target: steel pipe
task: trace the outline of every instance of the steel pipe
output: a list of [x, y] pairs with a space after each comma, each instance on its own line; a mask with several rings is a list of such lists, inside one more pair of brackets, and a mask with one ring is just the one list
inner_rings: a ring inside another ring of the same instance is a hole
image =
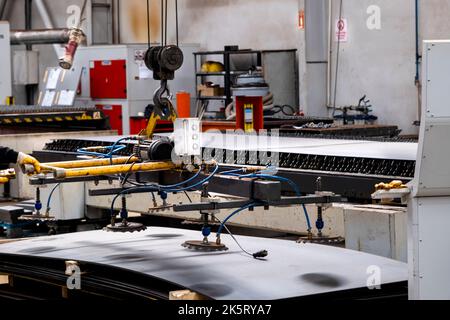
[[93, 176], [100, 176], [122, 174], [132, 173], [139, 172], [162, 171], [171, 170], [177, 167], [174, 163], [170, 162], [152, 162], [148, 163], [131, 164], [123, 165], [118, 165], [98, 167], [94, 167], [71, 169], [61, 169], [56, 172], [56, 178], [59, 179], [75, 178]]
[[12, 45], [32, 45], [55, 44], [66, 44], [69, 42], [71, 30], [69, 29], [43, 29], [41, 30], [32, 30], [28, 31], [22, 30], [11, 30], [10, 41]]
[[45, 167], [50, 167], [64, 169], [69, 169], [84, 168], [104, 166], [117, 165], [127, 164], [128, 163], [130, 164], [141, 161], [136, 157], [119, 157], [121, 158], [105, 159], [94, 159], [90, 160], [72, 161], [62, 162], [50, 163], [46, 163], [42, 165]]

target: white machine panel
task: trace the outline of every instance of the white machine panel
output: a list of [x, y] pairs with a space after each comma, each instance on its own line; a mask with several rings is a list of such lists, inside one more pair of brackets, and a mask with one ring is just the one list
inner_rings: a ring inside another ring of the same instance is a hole
[[421, 157], [418, 168], [419, 169], [418, 182], [418, 195], [428, 196], [431, 195], [435, 196], [440, 195], [450, 195], [450, 168], [449, 164], [450, 158], [450, 123], [434, 123], [425, 125], [425, 134], [423, 138], [423, 144]]
[[[85, 183], [79, 183], [61, 184], [55, 190], [51, 199], [50, 208], [51, 208], [50, 215], [59, 221], [78, 220], [85, 218]], [[43, 201], [44, 209], [43, 207], [44, 213], [47, 208], [47, 200], [51, 192], [55, 185], [51, 185], [41, 189], [41, 198]]]
[[412, 192], [408, 207], [408, 257], [410, 268], [410, 279], [409, 283], [410, 299], [450, 299], [450, 277], [448, 273], [450, 266], [450, 256], [449, 252], [450, 240], [448, 233], [450, 226], [450, 83], [450, 41], [426, 41], [424, 45], [423, 85], [423, 110], [415, 177], [412, 186]]
[[202, 143], [201, 138], [201, 121], [197, 118], [192, 118], [190, 119], [177, 119], [174, 124], [175, 153], [178, 156], [201, 156], [201, 147]]
[[423, 83], [425, 83], [423, 89], [423, 113], [415, 177], [414, 192], [414, 196], [450, 196], [450, 147], [450, 41], [426, 41], [424, 47]]
[[417, 242], [416, 261], [417, 267], [414, 274], [415, 282], [411, 289], [415, 289], [411, 298], [425, 300], [446, 300], [450, 299], [450, 282], [448, 276], [448, 269], [450, 265], [450, 256], [447, 249], [450, 248], [450, 239], [447, 235], [450, 224], [450, 198], [446, 197], [430, 197], [428, 198], [420, 198], [417, 203], [417, 215], [418, 223]]
[[450, 61], [449, 57], [450, 49], [450, 41], [427, 41], [425, 44], [425, 51], [426, 53], [424, 62], [425, 62], [426, 73], [422, 82], [426, 83], [426, 100], [425, 111], [428, 118], [450, 118], [450, 83], [448, 83], [450, 71]]
[[13, 85], [28, 85], [32, 84], [35, 85], [39, 84], [39, 51], [16, 50], [12, 52], [13, 68]]
[[6, 103], [6, 98], [12, 95], [12, 88], [11, 65], [11, 59], [10, 36], [10, 27], [8, 22], [4, 21], [0, 21], [0, 60], [2, 63], [2, 75], [0, 78], [0, 105]]

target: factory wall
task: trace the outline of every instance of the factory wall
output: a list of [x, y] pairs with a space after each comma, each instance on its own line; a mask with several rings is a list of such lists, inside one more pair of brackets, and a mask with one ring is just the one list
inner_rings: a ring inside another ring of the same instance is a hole
[[[55, 28], [66, 28], [72, 12], [69, 10], [71, 5], [82, 6], [83, 0], [47, 0], [45, 3]], [[15, 29], [17, 30], [24, 29], [25, 23], [24, 4], [24, 0], [15, 0], [13, 1], [9, 1], [7, 8], [7, 15], [11, 29]], [[57, 55], [53, 46], [45, 45], [41, 46], [33, 46], [33, 50], [39, 51], [39, 68], [40, 78], [42, 79], [46, 67], [53, 67], [58, 65], [58, 58], [62, 55]], [[16, 104], [26, 104], [26, 98], [24, 86], [13, 86], [13, 94], [16, 98]], [[39, 29], [46, 28], [35, 5], [33, 5], [32, 23], [33, 29]], [[25, 46], [15, 46], [14, 49], [19, 50], [25, 50]], [[88, 29], [85, 22], [83, 25], [84, 30]], [[61, 47], [60, 52], [63, 52]]]
[[[183, 0], [179, 0], [179, 36], [181, 42], [189, 44], [196, 43], [200, 44], [202, 50], [218, 50], [223, 49], [224, 45], [236, 44], [243, 48], [266, 49], [290, 49], [299, 47], [297, 22], [298, 0]], [[120, 11], [120, 43], [146, 43], [148, 38], [147, 31], [146, 0], [118, 0]], [[70, 14], [67, 8], [71, 5], [82, 6], [83, 0], [46, 0], [48, 10], [53, 20], [55, 27], [65, 27]], [[150, 22], [151, 42], [160, 42], [160, 0], [150, 0]], [[24, 29], [24, 0], [15, 0], [9, 5], [8, 14], [12, 29]], [[56, 54], [51, 46], [36, 46], [35, 49], [40, 51], [41, 75], [45, 66], [56, 65]], [[169, 1], [169, 10], [168, 43], [175, 43], [175, 26], [174, 1]], [[44, 26], [35, 6], [33, 6], [33, 28], [43, 28]], [[25, 96], [23, 87], [15, 87], [15, 93], [18, 103], [24, 103]], [[94, 2], [108, 2], [97, 0]]]
[[[242, 48], [263, 49], [290, 49], [300, 47], [297, 39], [299, 32], [297, 25], [298, 0], [179, 0], [179, 33], [180, 41], [187, 43], [199, 43], [204, 50], [222, 50], [224, 45], [237, 44]], [[141, 42], [147, 42], [147, 23], [145, 14], [146, 10], [146, 0], [128, 0], [121, 3], [121, 40], [128, 43]], [[151, 25], [152, 41], [159, 41], [160, 28], [159, 24], [160, 12], [159, 0], [151, 0], [151, 6], [150, 10], [153, 23]], [[168, 41], [174, 43], [175, 39], [175, 19], [173, 7], [174, 1], [170, 1], [169, 13]]]
[[[353, 105], [357, 104], [359, 98], [366, 94], [374, 106], [373, 110], [382, 124], [398, 124], [407, 134], [414, 134], [418, 130], [411, 124], [419, 119], [418, 106], [418, 91], [415, 84], [415, 3], [411, 0], [343, 0], [342, 17], [348, 21], [348, 41], [340, 44], [339, 68], [336, 101], [337, 106]], [[424, 9], [422, 21], [426, 21], [427, 29], [423, 38], [445, 36], [446, 31], [442, 32], [444, 27], [447, 31], [447, 37], [450, 37], [450, 32], [445, 12], [449, 12], [449, 2], [445, 0], [420, 1]], [[332, 1], [333, 45], [332, 52], [331, 106], [334, 101], [334, 93], [337, 44], [334, 25], [339, 17], [339, 7], [340, 1]], [[429, 8], [433, 6], [439, 10], [441, 14], [435, 14]]]
[[[418, 106], [419, 94], [414, 82], [415, 72], [415, 15], [414, 0], [343, 0], [343, 16], [348, 22], [348, 41], [340, 44], [339, 72], [336, 102], [338, 106], [354, 104], [366, 93], [374, 106], [374, 112], [383, 124], [399, 124], [405, 133], [416, 133], [417, 129], [411, 124], [419, 118]], [[295, 48], [299, 50], [300, 88], [302, 107], [312, 113], [317, 113], [317, 109], [326, 110], [326, 105], [308, 105], [306, 97], [315, 85], [312, 79], [307, 87], [308, 78], [305, 72], [305, 31], [298, 29], [298, 10], [304, 7], [304, 0], [179, 0], [180, 22], [180, 41], [186, 43], [199, 43], [203, 49], [212, 50], [221, 49], [224, 45], [237, 44], [243, 48], [266, 49], [280, 49]], [[447, 18], [450, 13], [450, 0], [420, 0], [420, 13], [421, 39], [441, 39], [450, 38], [450, 23]], [[147, 42], [146, 0], [118, 0], [120, 4], [120, 38], [123, 43]], [[81, 5], [82, 0], [47, 0], [47, 5], [56, 27], [64, 27], [70, 14], [66, 10], [72, 4]], [[332, 4], [332, 33], [331, 74], [329, 104], [333, 105], [334, 79], [337, 45], [334, 38], [334, 24], [339, 15], [339, 0], [330, 0]], [[13, 28], [24, 28], [23, 0], [10, 1], [9, 17]], [[151, 23], [150, 25], [152, 42], [159, 41], [160, 25], [159, 0], [150, 0]], [[35, 47], [41, 52], [41, 69], [47, 65], [55, 65], [56, 56], [52, 47]], [[35, 8], [33, 27], [38, 28], [43, 27], [40, 17]], [[169, 28], [169, 43], [174, 41], [175, 29], [173, 22]], [[378, 8], [380, 16], [380, 26], [375, 22]], [[173, 13], [168, 19], [174, 22]], [[312, 25], [306, 21], [306, 27]], [[371, 23], [370, 30], [367, 23]]]
[[[415, 29], [416, 13], [414, 0], [342, 0], [342, 18], [347, 20], [347, 40], [338, 46], [335, 27], [340, 15], [340, 0], [331, 0], [331, 30], [330, 70], [328, 106], [345, 106], [357, 104], [360, 97], [367, 95], [373, 106], [374, 114], [379, 117], [379, 124], [398, 124], [405, 134], [417, 134], [418, 128], [412, 123], [420, 118], [421, 94], [415, 83], [416, 67], [416, 48]], [[419, 8], [419, 53], [422, 54], [422, 41], [433, 39], [450, 39], [450, 23], [448, 19], [450, 12], [450, 0], [418, 0]], [[324, 111], [325, 105], [309, 105], [308, 95], [316, 93], [323, 94], [322, 86], [314, 84], [322, 82], [306, 73], [305, 56], [300, 56], [301, 79], [300, 101], [308, 113], [323, 115], [332, 114], [332, 110]], [[338, 72], [335, 101], [336, 60], [339, 51]], [[314, 22], [306, 21], [306, 28], [315, 26]], [[300, 9], [305, 8], [304, 0], [300, 0]], [[301, 37], [300, 42], [305, 40]]]
[[[412, 123], [419, 119], [419, 92], [415, 83], [415, 0], [343, 0], [342, 15], [348, 22], [348, 40], [340, 44], [338, 78], [336, 94], [336, 106], [355, 105], [363, 95], [367, 95], [373, 106], [374, 114], [378, 116], [380, 124], [398, 124], [405, 134], [416, 134], [418, 130]], [[202, 0], [186, 0], [180, 1], [180, 41], [199, 43], [206, 50], [216, 50], [227, 44], [235, 44], [256, 49], [278, 49], [295, 48], [299, 50], [300, 83], [301, 105], [306, 112], [319, 115], [332, 115], [332, 110], [326, 110], [325, 105], [308, 105], [307, 95], [314, 89], [317, 78], [308, 78], [306, 74], [306, 43], [304, 31], [298, 29], [298, 10], [304, 8], [304, 0], [218, 0], [214, 1]], [[445, 39], [450, 37], [450, 24], [445, 13], [450, 13], [450, 0], [419, 0], [420, 16], [420, 39]], [[140, 29], [130, 18], [140, 5], [145, 12], [145, 0], [130, 0], [122, 12], [122, 21], [131, 21], [132, 27], [122, 24], [122, 42], [146, 41], [146, 20], [142, 19]], [[334, 95], [337, 45], [334, 25], [339, 16], [340, 0], [331, 0], [331, 45], [330, 68], [331, 74], [328, 101], [329, 105], [334, 105]], [[152, 25], [153, 34], [152, 39], [159, 33], [159, 27]], [[153, 9], [159, 14], [158, 1], [154, 0]], [[169, 27], [169, 39], [173, 40], [174, 30]], [[314, 22], [306, 21], [306, 27], [316, 27]], [[377, 25], [378, 9], [380, 26]]]

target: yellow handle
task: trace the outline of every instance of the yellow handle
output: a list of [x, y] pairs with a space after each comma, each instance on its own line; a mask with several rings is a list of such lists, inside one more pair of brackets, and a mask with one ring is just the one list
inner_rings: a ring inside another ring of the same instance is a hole
[[97, 176], [111, 175], [133, 173], [138, 172], [161, 171], [175, 169], [177, 166], [171, 162], [151, 162], [147, 163], [141, 163], [117, 165], [110, 166], [90, 167], [86, 168], [62, 169], [58, 170], [55, 174], [57, 179], [74, 178], [80, 177]]
[[0, 177], [0, 184], [5, 184], [9, 182], [9, 179], [8, 178]]

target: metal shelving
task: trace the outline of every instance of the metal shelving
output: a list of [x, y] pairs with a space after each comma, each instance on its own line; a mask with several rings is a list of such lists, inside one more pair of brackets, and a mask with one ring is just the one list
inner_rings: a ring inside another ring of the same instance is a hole
[[[200, 72], [196, 73], [197, 78], [198, 77], [211, 76], [225, 76], [226, 74], [225, 70], [224, 72]], [[231, 71], [230, 74], [231, 75], [233, 76], [238, 75], [246, 74], [248, 72], [246, 71]]]
[[[232, 93], [231, 86], [232, 88], [232, 78], [239, 75], [244, 74], [248, 72], [248, 70], [243, 71], [239, 70], [231, 70], [231, 55], [257, 55], [257, 65], [261, 67], [262, 55], [262, 51], [246, 50], [237, 50], [235, 51], [215, 51], [193, 52], [195, 59], [196, 81], [196, 88], [198, 88], [198, 85], [204, 83], [203, 78], [213, 76], [220, 77], [224, 77], [224, 86], [225, 96], [212, 96], [214, 97], [200, 96], [197, 89], [197, 100], [207, 101], [208, 100], [220, 100], [225, 101], [225, 106], [233, 102]], [[225, 71], [221, 72], [211, 72], [213, 73], [198, 72], [199, 68], [203, 62], [202, 58], [206, 56], [210, 56], [212, 55], [218, 55], [222, 56], [225, 69]]]
[[227, 96], [202, 96], [204, 97], [200, 96], [197, 96], [197, 99], [200, 100], [226, 100], [227, 98]]

